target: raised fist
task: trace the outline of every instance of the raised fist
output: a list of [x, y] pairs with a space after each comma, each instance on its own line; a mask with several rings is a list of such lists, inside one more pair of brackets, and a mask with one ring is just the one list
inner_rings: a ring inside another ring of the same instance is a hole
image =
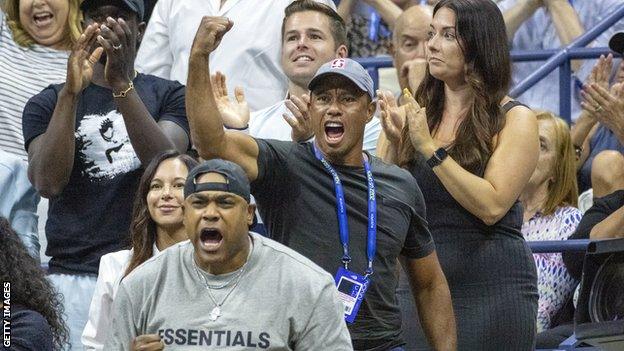
[[204, 16], [202, 19], [195, 36], [191, 51], [192, 54], [208, 55], [218, 47], [223, 37], [233, 26], [233, 22], [225, 17], [220, 17]]

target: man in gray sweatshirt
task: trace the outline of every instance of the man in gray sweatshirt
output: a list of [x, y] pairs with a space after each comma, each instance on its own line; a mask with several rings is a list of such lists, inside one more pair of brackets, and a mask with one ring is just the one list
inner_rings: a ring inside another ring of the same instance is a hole
[[248, 226], [252, 224], [255, 205], [249, 204], [250, 188], [246, 175], [240, 166], [228, 161], [216, 159], [202, 163], [189, 173], [184, 190], [185, 200], [185, 224], [190, 241], [184, 242], [172, 247], [141, 265], [122, 281], [114, 303], [112, 328], [105, 346], [105, 350], [134, 350], [143, 345], [155, 350], [172, 349], [188, 350], [203, 349], [238, 350], [260, 349], [273, 350], [352, 350], [350, 338], [344, 319], [343, 305], [340, 300], [332, 277], [313, 262], [285, 246], [249, 231]]

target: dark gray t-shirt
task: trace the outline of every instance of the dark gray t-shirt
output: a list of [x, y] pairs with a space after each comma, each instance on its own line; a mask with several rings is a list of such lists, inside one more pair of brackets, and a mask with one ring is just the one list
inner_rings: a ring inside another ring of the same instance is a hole
[[[341, 263], [342, 251], [340, 243], [333, 181], [323, 166], [315, 157], [312, 144], [256, 139], [259, 147], [258, 166], [258, 178], [252, 184], [252, 192], [257, 202], [262, 217], [272, 238], [286, 245], [307, 257], [334, 276]], [[425, 220], [425, 207], [423, 197], [415, 179], [404, 169], [386, 164], [376, 157], [369, 156], [376, 187], [377, 207], [377, 247], [372, 281], [354, 324], [349, 326], [355, 350], [386, 350], [402, 344], [400, 311], [395, 296], [395, 289], [397, 285], [397, 259], [400, 254], [411, 259], [418, 259], [428, 255], [434, 251], [434, 245]], [[350, 240], [351, 270], [362, 275], [367, 265], [366, 249], [368, 216], [367, 183], [363, 167], [353, 167], [333, 165], [342, 182], [347, 206]]]

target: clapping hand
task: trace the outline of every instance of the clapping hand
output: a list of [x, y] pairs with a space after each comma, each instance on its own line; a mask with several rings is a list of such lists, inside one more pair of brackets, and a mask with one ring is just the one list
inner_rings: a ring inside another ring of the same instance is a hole
[[98, 42], [104, 50], [106, 54], [105, 79], [114, 90], [118, 90], [126, 88], [128, 84], [134, 77], [134, 61], [136, 54], [137, 43], [135, 38], [127, 23], [121, 18], [116, 20], [111, 17], [107, 17], [106, 22], [100, 25], [100, 34], [97, 38]]
[[388, 91], [379, 91], [377, 93], [379, 107], [382, 127], [388, 140], [391, 144], [398, 145], [405, 122], [406, 115], [405, 106], [399, 107], [392, 93]]
[[248, 104], [245, 99], [242, 87], [236, 87], [234, 92], [235, 100], [229, 99], [226, 83], [226, 76], [219, 71], [215, 75], [211, 76], [211, 80], [216, 103], [222, 118], [223, 123], [226, 127], [238, 129], [243, 129], [247, 127], [250, 119], [250, 110]]
[[409, 91], [410, 90], [404, 89], [403, 100], [406, 104], [404, 105], [406, 110], [406, 121], [408, 126], [409, 136], [412, 143], [415, 149], [422, 154], [428, 157], [431, 156], [426, 154], [429, 150], [435, 150], [435, 145], [428, 126], [426, 113], [426, 109], [418, 104]]
[[619, 65], [618, 66], [615, 76], [615, 82], [618, 83], [624, 82], [624, 60], [621, 60]]
[[584, 101], [582, 103], [583, 108], [587, 110], [593, 109], [592, 113], [596, 120], [614, 132], [624, 134], [624, 82], [614, 84], [609, 91], [599, 84], [593, 84], [586, 86], [583, 92]]
[[218, 17], [204, 16], [202, 19], [192, 45], [191, 52], [194, 53], [198, 53], [207, 56], [218, 47], [223, 37], [233, 26], [233, 22], [225, 17]]
[[83, 32], [71, 51], [68, 62], [66, 81], [64, 87], [70, 94], [78, 94], [89, 85], [93, 74], [93, 68], [100, 58], [103, 52], [103, 48], [97, 46], [96, 39], [100, 32], [98, 24], [90, 24]]
[[313, 137], [313, 133], [310, 118], [308, 112], [308, 106], [310, 102], [310, 95], [304, 94], [299, 98], [293, 94], [285, 103], [286, 107], [291, 111], [292, 115], [287, 114], [283, 114], [283, 118], [292, 127], [291, 137], [293, 141], [298, 142], [307, 140]]
[[[583, 98], [581, 105], [588, 115], [607, 127], [613, 131], [624, 130], [624, 82], [615, 83], [609, 90], [609, 78], [612, 66], [612, 56], [610, 53], [607, 57], [601, 56], [597, 64], [593, 69], [581, 94]], [[618, 68], [618, 73], [621, 69], [622, 68]]]
[[608, 54], [608, 56], [601, 55], [597, 63], [593, 68], [587, 80], [586, 84], [597, 84], [601, 86], [606, 89], [610, 88], [609, 87], [609, 77], [610, 77], [613, 64], [613, 58], [612, 54]]
[[593, 67], [591, 72], [586, 81], [584, 88], [581, 93], [583, 100], [580, 104], [590, 118], [595, 119], [596, 112], [601, 112], [598, 110], [603, 108], [598, 105], [594, 104], [588, 102], [588, 98], [587, 89], [593, 84], [600, 86], [605, 89], [609, 89], [609, 79], [612, 67], [612, 55], [610, 54], [606, 57], [601, 55], [596, 65]]

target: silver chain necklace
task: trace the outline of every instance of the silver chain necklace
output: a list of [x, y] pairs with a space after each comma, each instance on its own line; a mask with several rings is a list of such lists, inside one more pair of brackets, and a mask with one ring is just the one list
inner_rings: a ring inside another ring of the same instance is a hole
[[[191, 252], [193, 266], [197, 274], [203, 282], [205, 286], [209, 296], [215, 306], [211, 311], [207, 317], [212, 321], [216, 321], [221, 315], [221, 307], [225, 302], [230, 295], [235, 289], [239, 283], [242, 276], [245, 270], [251, 254], [251, 250], [253, 250], [253, 244], [251, 244], [251, 238], [250, 240], [250, 252], [246, 262], [243, 265], [236, 277], [231, 279], [226, 283], [218, 287], [211, 287], [208, 283], [205, 275], [200, 272], [192, 251]], [[216, 300], [212, 294], [212, 289], [220, 289], [229, 285], [234, 279], [235, 281], [233, 286], [219, 304]]]

